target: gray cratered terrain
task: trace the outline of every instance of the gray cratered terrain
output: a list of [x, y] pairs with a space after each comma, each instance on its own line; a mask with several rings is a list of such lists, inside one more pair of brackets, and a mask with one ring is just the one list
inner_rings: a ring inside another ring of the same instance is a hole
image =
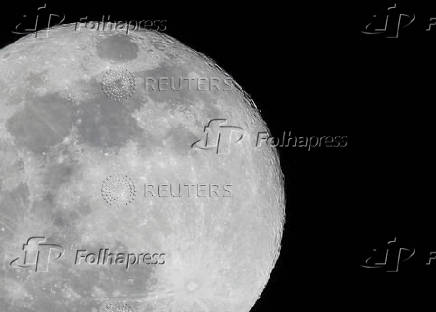
[[98, 31], [83, 28], [75, 31], [75, 25], [64, 25], [50, 30], [47, 37], [27, 36], [0, 50], [0, 311], [5, 312], [248, 312], [259, 297], [268, 280], [279, 254], [285, 211], [283, 179], [276, 150], [265, 144], [255, 147], [258, 131], [268, 131], [254, 104], [235, 82], [211, 60], [166, 35], [149, 31], [130, 32]]

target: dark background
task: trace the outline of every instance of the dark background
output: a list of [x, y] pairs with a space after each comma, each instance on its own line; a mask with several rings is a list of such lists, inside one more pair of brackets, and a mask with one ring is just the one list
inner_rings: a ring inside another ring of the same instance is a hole
[[[21, 37], [10, 33], [23, 14], [32, 14], [39, 4], [46, 3], [53, 13], [66, 13], [68, 22], [75, 22], [80, 17], [99, 20], [104, 13], [117, 20], [167, 19], [166, 33], [194, 49], [211, 57], [225, 70], [252, 96], [275, 137], [289, 131], [300, 136], [348, 136], [347, 148], [322, 148], [310, 151], [300, 148], [279, 148], [281, 163], [286, 178], [287, 216], [281, 255], [264, 292], [252, 311], [286, 311], [302, 304], [305, 310], [315, 306], [353, 309], [364, 306], [379, 308], [381, 303], [388, 306], [410, 298], [412, 291], [432, 289], [424, 286], [434, 276], [436, 265], [426, 266], [426, 252], [436, 249], [432, 211], [435, 203], [428, 196], [434, 186], [433, 168], [428, 164], [433, 145], [430, 129], [434, 127], [433, 101], [436, 54], [436, 32], [426, 32], [426, 19], [436, 15], [436, 7], [399, 0], [395, 2], [406, 12], [416, 13], [417, 21], [401, 31], [398, 39], [386, 38], [385, 34], [367, 35], [360, 33], [374, 14], [383, 14], [391, 2], [350, 1], [342, 4], [308, 2], [303, 4], [252, 3], [238, 6], [234, 3], [182, 3], [176, 6], [166, 2], [161, 5], [140, 1], [112, 4], [108, 2], [79, 2], [29, 1], [14, 3], [14, 7], [4, 12], [0, 27], [2, 47]], [[416, 249], [416, 256], [406, 263], [401, 263], [398, 273], [386, 272], [386, 268], [366, 269], [360, 267], [376, 247], [383, 252], [388, 241], [396, 238], [400, 247]]]

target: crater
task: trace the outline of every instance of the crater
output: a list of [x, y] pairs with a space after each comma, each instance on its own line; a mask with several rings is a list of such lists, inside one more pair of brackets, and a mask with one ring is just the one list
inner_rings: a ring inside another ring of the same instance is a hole
[[121, 62], [125, 62], [133, 60], [137, 58], [138, 53], [139, 49], [138, 45], [130, 40], [129, 36], [121, 34], [115, 34], [105, 38], [100, 41], [97, 45], [97, 54], [100, 58], [105, 59]]

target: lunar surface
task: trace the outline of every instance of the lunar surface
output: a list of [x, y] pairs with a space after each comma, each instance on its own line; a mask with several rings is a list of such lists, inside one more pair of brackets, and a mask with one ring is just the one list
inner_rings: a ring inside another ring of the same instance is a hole
[[268, 130], [252, 100], [231, 77], [210, 59], [164, 34], [150, 31], [101, 31], [82, 28], [78, 30], [71, 24], [50, 29], [47, 37], [27, 36], [0, 50], [0, 312], [248, 312], [259, 298], [279, 255], [285, 212], [284, 182], [276, 149], [265, 144], [256, 147], [257, 133]]

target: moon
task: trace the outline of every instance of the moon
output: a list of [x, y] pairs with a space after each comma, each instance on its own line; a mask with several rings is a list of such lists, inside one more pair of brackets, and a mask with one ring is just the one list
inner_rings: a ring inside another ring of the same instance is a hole
[[46, 36], [27, 35], [0, 51], [0, 310], [7, 312], [248, 312], [260, 296], [279, 257], [285, 214], [284, 180], [277, 151], [267, 144], [257, 144], [259, 134], [269, 130], [250, 96], [222, 69], [210, 58], [193, 50], [167, 35], [151, 31], [126, 32], [121, 30], [100, 31], [67, 24], [50, 29]]

